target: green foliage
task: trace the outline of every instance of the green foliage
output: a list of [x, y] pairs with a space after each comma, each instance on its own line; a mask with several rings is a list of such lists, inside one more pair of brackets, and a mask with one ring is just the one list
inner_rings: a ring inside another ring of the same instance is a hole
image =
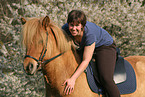
[[125, 57], [125, 56], [140, 55], [145, 55], [145, 35], [144, 31], [145, 27], [145, 11], [144, 0], [137, 0], [139, 1], [131, 0], [126, 0], [126, 2], [123, 0], [100, 0], [102, 1], [96, 0], [1, 0], [0, 3], [1, 8], [0, 12], [1, 16], [0, 21], [0, 74], [0, 93], [2, 97], [8, 97], [12, 96], [16, 97], [23, 96], [35, 96], [40, 97], [44, 96], [44, 87], [43, 76], [40, 72], [33, 76], [26, 75], [21, 64], [23, 63], [23, 58], [26, 52], [22, 48], [20, 41], [20, 35], [22, 26], [20, 20], [21, 17], [38, 17], [47, 15], [60, 27], [66, 22], [67, 16], [69, 12], [73, 9], [77, 9], [82, 10], [86, 13], [88, 21], [94, 22], [99, 26], [107, 30], [111, 34], [115, 41], [117, 45], [121, 50], [121, 55]]

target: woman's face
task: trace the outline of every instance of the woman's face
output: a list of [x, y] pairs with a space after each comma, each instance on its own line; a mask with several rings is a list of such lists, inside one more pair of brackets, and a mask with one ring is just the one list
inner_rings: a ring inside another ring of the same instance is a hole
[[72, 23], [69, 23], [69, 31], [71, 32], [72, 36], [75, 36], [73, 37], [83, 35], [81, 33], [84, 31], [82, 29], [83, 27], [81, 23], [78, 24], [74, 23], [76, 24]]

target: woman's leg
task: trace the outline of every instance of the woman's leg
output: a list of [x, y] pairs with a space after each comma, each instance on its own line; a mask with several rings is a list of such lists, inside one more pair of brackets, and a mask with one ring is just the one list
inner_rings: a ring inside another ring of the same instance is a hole
[[118, 87], [116, 86], [114, 81], [113, 80], [113, 76], [115, 67], [116, 57], [116, 47], [115, 49], [114, 45], [110, 45], [112, 46], [102, 46], [98, 48], [95, 49], [96, 55], [95, 59], [96, 59], [97, 68], [98, 70], [100, 83], [101, 83], [107, 93], [109, 97], [120, 97], [120, 93]]

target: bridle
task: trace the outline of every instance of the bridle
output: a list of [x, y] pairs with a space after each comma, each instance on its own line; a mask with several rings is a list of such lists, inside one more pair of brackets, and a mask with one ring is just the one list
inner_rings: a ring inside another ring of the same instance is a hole
[[[43, 59], [45, 56], [47, 49], [48, 33], [47, 31], [46, 33], [47, 35], [46, 40], [46, 44], [43, 48], [41, 54], [39, 58], [39, 60], [35, 58], [34, 57], [29, 55], [25, 55], [24, 59], [28, 57], [34, 59], [37, 63], [37, 69], [41, 69], [41, 65], [44, 64], [46, 64], [58, 57], [62, 55], [64, 52], [57, 55], [51, 58], [44, 61], [43, 60]], [[53, 30], [51, 29], [52, 32], [56, 40], [56, 38]]]

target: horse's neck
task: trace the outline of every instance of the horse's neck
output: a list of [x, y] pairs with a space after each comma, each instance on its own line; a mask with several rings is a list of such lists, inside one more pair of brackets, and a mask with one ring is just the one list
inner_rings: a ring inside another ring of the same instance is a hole
[[48, 63], [44, 69], [45, 73], [44, 73], [48, 78], [53, 88], [54, 87], [60, 88], [61, 91], [62, 86], [61, 86], [65, 80], [71, 77], [71, 76], [74, 72], [77, 67], [78, 63], [77, 64], [77, 59], [75, 55], [72, 50], [68, 50], [70, 51], [67, 51], [63, 54], [49, 63]]

